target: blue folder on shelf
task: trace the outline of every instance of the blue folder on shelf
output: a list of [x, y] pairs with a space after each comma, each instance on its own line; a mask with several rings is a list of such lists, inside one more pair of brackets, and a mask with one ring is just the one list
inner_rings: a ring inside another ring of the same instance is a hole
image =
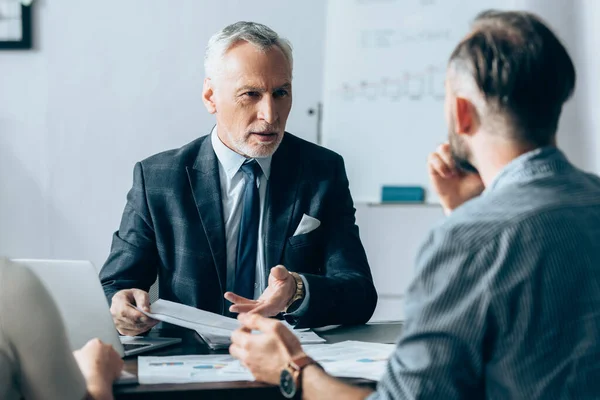
[[424, 202], [425, 198], [425, 191], [423, 187], [413, 186], [382, 186], [382, 192], [381, 199], [382, 203], [401, 202]]

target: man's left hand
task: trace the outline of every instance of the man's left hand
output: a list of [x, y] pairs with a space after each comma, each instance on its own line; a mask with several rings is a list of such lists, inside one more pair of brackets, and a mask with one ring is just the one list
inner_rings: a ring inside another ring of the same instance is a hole
[[[256, 314], [240, 314], [237, 319], [244, 325], [234, 332], [231, 337], [232, 343], [229, 349], [231, 355], [240, 360], [243, 365], [248, 368], [258, 381], [274, 384], [279, 384], [281, 371], [285, 368], [289, 361], [303, 355], [302, 347], [297, 337], [279, 321], [263, 317]], [[259, 330], [263, 334], [251, 334], [252, 330]]]
[[257, 300], [251, 300], [230, 292], [225, 293], [225, 298], [232, 303], [228, 311], [238, 313], [256, 313], [266, 317], [274, 316], [285, 310], [296, 291], [296, 282], [294, 278], [283, 265], [279, 265], [271, 269], [268, 281], [268, 286], [262, 294]]

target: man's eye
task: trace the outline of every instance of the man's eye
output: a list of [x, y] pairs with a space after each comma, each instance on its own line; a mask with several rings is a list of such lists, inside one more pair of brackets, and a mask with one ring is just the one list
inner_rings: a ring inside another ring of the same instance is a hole
[[255, 91], [245, 92], [244, 95], [246, 97], [255, 98], [260, 96], [261, 95], [257, 92]]
[[274, 97], [277, 98], [288, 96], [288, 91], [281, 89], [282, 90], [278, 90], [274, 93]]

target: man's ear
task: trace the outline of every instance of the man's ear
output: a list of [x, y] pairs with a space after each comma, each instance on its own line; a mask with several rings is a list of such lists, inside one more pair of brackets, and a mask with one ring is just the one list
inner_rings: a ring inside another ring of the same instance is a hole
[[205, 78], [203, 86], [203, 94], [202, 96], [203, 102], [207, 110], [211, 114], [215, 114], [217, 111], [216, 104], [214, 100], [214, 92], [213, 83], [210, 78]]
[[470, 135], [474, 134], [478, 130], [479, 124], [479, 117], [476, 109], [473, 104], [468, 99], [461, 97], [456, 97], [455, 100], [454, 115], [456, 123], [455, 125], [457, 134]]

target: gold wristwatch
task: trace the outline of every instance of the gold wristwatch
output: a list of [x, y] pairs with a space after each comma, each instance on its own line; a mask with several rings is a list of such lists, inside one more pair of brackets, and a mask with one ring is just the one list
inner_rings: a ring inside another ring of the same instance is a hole
[[294, 272], [289, 272], [292, 277], [294, 278], [296, 285], [296, 292], [286, 306], [284, 311], [287, 312], [291, 305], [297, 301], [303, 299], [305, 295], [304, 283], [301, 277], [298, 273]]

